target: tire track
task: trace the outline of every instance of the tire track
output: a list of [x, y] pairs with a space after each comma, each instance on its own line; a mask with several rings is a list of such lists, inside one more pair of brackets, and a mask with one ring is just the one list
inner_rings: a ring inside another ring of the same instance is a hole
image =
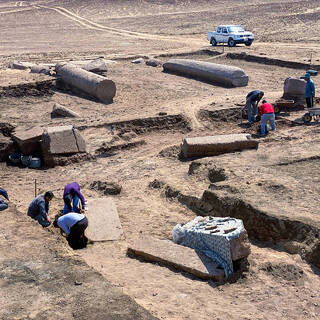
[[34, 7], [36, 7], [54, 11], [79, 24], [89, 29], [100, 31], [106, 31], [115, 35], [125, 37], [130, 37], [142, 39], [153, 40], [159, 40], [183, 43], [183, 44], [190, 43], [195, 45], [204, 44], [204, 42], [196, 39], [190, 38], [184, 38], [184, 39], [165, 36], [135, 32], [126, 30], [109, 27], [96, 23], [80, 16], [62, 7], [50, 7], [42, 5], [38, 5]]

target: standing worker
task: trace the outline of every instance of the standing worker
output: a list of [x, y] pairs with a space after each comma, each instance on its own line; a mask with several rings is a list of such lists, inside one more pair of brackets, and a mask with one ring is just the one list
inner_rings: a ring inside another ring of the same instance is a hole
[[264, 92], [259, 90], [256, 90], [249, 92], [247, 96], [246, 97], [246, 107], [248, 116], [248, 120], [250, 124], [254, 123], [256, 120], [257, 113], [258, 109], [258, 104], [264, 95]]
[[265, 136], [266, 132], [266, 126], [268, 121], [270, 122], [271, 126], [271, 130], [273, 131], [276, 129], [275, 120], [274, 108], [272, 104], [266, 102], [268, 101], [264, 100], [263, 99], [260, 109], [261, 119], [260, 126], [260, 130], [261, 136]]
[[76, 249], [81, 249], [86, 247], [88, 240], [84, 234], [85, 229], [88, 227], [88, 219], [82, 214], [80, 214], [73, 212], [64, 215], [58, 218], [53, 224], [56, 227], [60, 227], [61, 229], [66, 235], [67, 240], [71, 248]]
[[[70, 183], [65, 186], [63, 196], [64, 204], [63, 214], [68, 214], [66, 213], [74, 212], [78, 213], [83, 212], [83, 208], [84, 209], [86, 204], [85, 199], [80, 190], [80, 187], [78, 183], [74, 182]], [[81, 202], [82, 210], [80, 210], [78, 206], [79, 202], [79, 199]]]
[[[0, 197], [0, 211], [2, 211], [8, 208], [8, 203], [3, 200]], [[0, 189], [0, 195], [4, 197], [5, 199], [9, 201], [9, 199], [7, 191], [1, 188]]]
[[304, 79], [307, 83], [306, 82], [305, 92], [305, 96], [306, 100], [307, 108], [313, 108], [314, 103], [315, 91], [315, 86], [313, 80], [312, 81], [309, 73], [306, 73], [304, 77]]
[[29, 206], [27, 215], [38, 222], [41, 226], [46, 227], [48, 227], [51, 223], [51, 221], [48, 215], [49, 209], [49, 204], [51, 200], [52, 200], [54, 196], [52, 192], [48, 190], [44, 195], [40, 195], [35, 198], [34, 199], [30, 204]]

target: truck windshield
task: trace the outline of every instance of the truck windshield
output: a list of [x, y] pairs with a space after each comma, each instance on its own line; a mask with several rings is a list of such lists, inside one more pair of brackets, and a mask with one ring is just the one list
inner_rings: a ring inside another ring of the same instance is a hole
[[236, 32], [244, 32], [245, 30], [240, 26], [230, 26], [232, 27], [228, 27], [229, 33]]

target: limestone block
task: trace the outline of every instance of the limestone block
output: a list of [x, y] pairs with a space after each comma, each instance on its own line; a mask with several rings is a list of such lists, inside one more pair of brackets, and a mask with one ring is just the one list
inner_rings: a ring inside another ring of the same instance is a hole
[[208, 280], [211, 279], [215, 281], [219, 281], [223, 279], [224, 275], [224, 271], [218, 267], [216, 263], [215, 263], [203, 254], [187, 247], [176, 244], [168, 240], [160, 240], [147, 236], [143, 236], [135, 241], [135, 242], [129, 245], [128, 249], [128, 253], [143, 258], [144, 260], [161, 263], [161, 264], [176, 268], [178, 270], [186, 272], [196, 276], [200, 278]]
[[21, 152], [26, 155], [30, 155], [36, 153], [40, 153], [41, 151], [41, 145], [40, 143], [44, 129], [39, 127], [35, 127], [28, 130], [25, 130], [21, 128], [17, 128], [16, 130], [12, 136], [13, 140], [17, 142], [18, 145]]
[[58, 155], [59, 154], [72, 154], [80, 152], [85, 152], [85, 141], [77, 130], [72, 127], [74, 126], [70, 125], [68, 126], [64, 126], [50, 127], [46, 129], [42, 136], [42, 149], [44, 154]]
[[174, 241], [190, 248], [203, 252], [211, 258], [224, 269], [227, 276], [229, 276], [233, 271], [233, 261], [248, 257], [250, 253], [250, 244], [248, 240], [247, 232], [244, 228], [242, 220], [228, 217], [224, 218], [214, 217], [196, 217], [195, 219], [184, 225], [179, 224], [175, 226], [172, 232]]
[[75, 112], [57, 103], [55, 103], [52, 110], [51, 115], [52, 118], [57, 117], [71, 117], [75, 118], [80, 116]]
[[232, 134], [228, 135], [220, 135], [212, 136], [196, 137], [184, 138], [181, 146], [181, 150], [185, 158], [196, 157], [201, 157], [212, 156], [221, 154], [226, 153], [241, 151], [245, 149], [253, 149], [258, 147], [259, 141], [252, 139], [251, 134]]
[[181, 75], [194, 77], [194, 78], [220, 84], [224, 86], [232, 86], [236, 87], [247, 86], [249, 78], [244, 71], [240, 68], [232, 66], [200, 61], [185, 59], [172, 59], [167, 62], [163, 65], [164, 71], [169, 72], [176, 73]]
[[304, 97], [305, 91], [306, 83], [304, 79], [290, 77], [286, 79], [284, 83], [284, 94], [287, 95], [303, 95]]
[[87, 215], [89, 223], [86, 232], [88, 238], [93, 241], [104, 241], [117, 240], [121, 238], [123, 232], [116, 206], [113, 200], [109, 198], [102, 198], [98, 199], [88, 199], [88, 210]]

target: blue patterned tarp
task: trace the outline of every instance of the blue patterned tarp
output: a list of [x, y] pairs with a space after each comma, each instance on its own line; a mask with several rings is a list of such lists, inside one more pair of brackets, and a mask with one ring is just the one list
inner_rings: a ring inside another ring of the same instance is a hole
[[241, 220], [227, 217], [228, 218], [205, 217], [207, 218], [197, 217], [194, 220], [184, 225], [179, 224], [175, 226], [172, 232], [173, 236], [174, 242], [178, 243], [196, 250], [200, 250], [224, 269], [226, 278], [233, 273], [233, 263], [231, 258], [230, 241], [231, 239], [239, 237], [240, 233], [245, 229]]

